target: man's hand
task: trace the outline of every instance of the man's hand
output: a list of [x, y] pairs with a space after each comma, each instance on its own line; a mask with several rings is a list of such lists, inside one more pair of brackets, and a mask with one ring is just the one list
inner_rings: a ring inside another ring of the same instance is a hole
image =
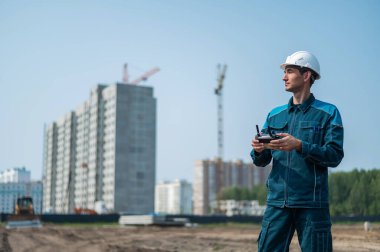
[[289, 134], [285, 133], [279, 133], [275, 135], [278, 135], [282, 137], [282, 138], [277, 140], [273, 140], [268, 144], [268, 148], [274, 149], [276, 150], [287, 151], [298, 150], [296, 151], [300, 152], [302, 148], [302, 142], [298, 139]]
[[267, 148], [265, 146], [264, 143], [259, 143], [259, 140], [258, 140], [254, 138], [252, 141], [251, 145], [253, 148], [255, 152], [260, 153]]

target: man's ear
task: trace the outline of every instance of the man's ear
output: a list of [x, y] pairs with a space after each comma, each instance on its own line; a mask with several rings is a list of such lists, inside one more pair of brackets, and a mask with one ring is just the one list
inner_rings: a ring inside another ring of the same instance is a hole
[[304, 71], [303, 77], [305, 82], [307, 82], [309, 79], [311, 82], [311, 78], [312, 74], [311, 71], [306, 71], [305, 73]]

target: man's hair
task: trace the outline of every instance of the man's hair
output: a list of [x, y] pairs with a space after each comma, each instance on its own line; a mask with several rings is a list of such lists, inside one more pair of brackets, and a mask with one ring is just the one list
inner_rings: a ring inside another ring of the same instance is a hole
[[299, 70], [301, 74], [303, 74], [308, 71], [312, 72], [311, 73], [310, 82], [310, 86], [312, 86], [316, 79], [318, 75], [317, 76], [316, 72], [309, 68], [304, 67], [300, 67]]
[[306, 72], [309, 71], [311, 72], [310, 85], [311, 86], [312, 86], [316, 79], [318, 75], [315, 71], [309, 68], [305, 67], [303, 67], [295, 65], [289, 65], [289, 67], [296, 69], [300, 70], [299, 71], [302, 75]]

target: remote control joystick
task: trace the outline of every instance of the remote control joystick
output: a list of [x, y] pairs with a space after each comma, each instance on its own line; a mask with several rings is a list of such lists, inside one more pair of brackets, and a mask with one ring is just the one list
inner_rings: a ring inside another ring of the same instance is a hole
[[268, 125], [268, 134], [264, 134], [261, 132], [260, 131], [258, 125], [256, 125], [257, 135], [256, 134], [255, 139], [259, 140], [260, 143], [269, 143], [271, 140], [280, 139], [283, 137], [273, 134], [271, 131], [271, 129]]

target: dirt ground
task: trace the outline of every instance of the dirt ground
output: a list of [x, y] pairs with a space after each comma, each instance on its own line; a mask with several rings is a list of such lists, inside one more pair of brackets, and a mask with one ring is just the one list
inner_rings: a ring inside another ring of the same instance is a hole
[[[258, 225], [219, 225], [215, 227], [205, 226], [176, 228], [172, 227], [123, 227], [115, 225], [109, 226], [89, 226], [83, 227], [45, 224], [43, 228], [37, 229], [19, 229], [7, 230], [0, 226], [0, 252], [77, 252], [116, 252], [123, 251], [154, 252], [182, 251], [201, 252], [209, 251], [236, 252], [257, 251], [257, 245], [256, 240], [260, 229]], [[333, 244], [335, 252], [349, 252], [380, 251], [380, 224], [373, 224], [372, 232], [365, 232], [362, 224], [335, 224], [333, 228]], [[292, 240], [290, 252], [300, 251], [296, 236]]]

